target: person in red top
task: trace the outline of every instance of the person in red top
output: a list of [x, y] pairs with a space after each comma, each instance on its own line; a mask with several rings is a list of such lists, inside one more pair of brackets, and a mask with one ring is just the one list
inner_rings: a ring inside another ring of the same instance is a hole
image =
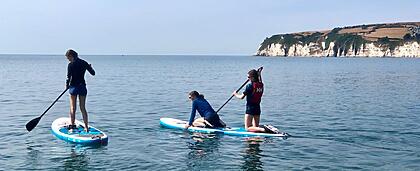
[[272, 128], [267, 128], [267, 126], [263, 125], [259, 126], [261, 110], [260, 106], [261, 100], [264, 90], [264, 85], [262, 82], [261, 74], [261, 70], [258, 71], [254, 69], [253, 69], [248, 72], [248, 78], [251, 82], [246, 86], [245, 91], [241, 94], [234, 92], [233, 95], [239, 99], [243, 99], [247, 96], [246, 101], [247, 101], [246, 106], [246, 111], [244, 121], [245, 129], [250, 132], [264, 132], [273, 133], [273, 131], [269, 130]]

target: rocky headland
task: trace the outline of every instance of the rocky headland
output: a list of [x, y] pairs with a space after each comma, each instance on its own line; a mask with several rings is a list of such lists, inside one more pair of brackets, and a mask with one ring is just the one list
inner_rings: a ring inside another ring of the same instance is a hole
[[279, 34], [268, 37], [262, 42], [255, 55], [260, 56], [276, 56], [323, 57], [420, 57], [420, 22], [405, 22], [403, 23], [395, 23], [375, 24], [340, 27], [324, 31], [313, 31], [293, 33], [283, 34]]

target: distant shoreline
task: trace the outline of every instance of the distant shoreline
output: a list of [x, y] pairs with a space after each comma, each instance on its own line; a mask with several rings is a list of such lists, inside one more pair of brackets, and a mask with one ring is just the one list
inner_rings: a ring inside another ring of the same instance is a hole
[[340, 27], [324, 31], [312, 31], [284, 34], [277, 34], [265, 39], [259, 47], [255, 55], [258, 56], [294, 56], [317, 57], [404, 57], [420, 57], [420, 22], [402, 22], [400, 23], [392, 23], [376, 24], [349, 26], [340, 28]]
[[[213, 55], [203, 54], [205, 55], [199, 54], [186, 54], [188, 55], [180, 54], [130, 54], [126, 55], [116, 54], [82, 54], [79, 56], [217, 56], [223, 57], [221, 56], [239, 56], [237, 57], [246, 56], [255, 56], [253, 55], [248, 54], [240, 55], [233, 55], [229, 54], [225, 55], [221, 54]], [[32, 55], [47, 56], [60, 56], [60, 55], [64, 56], [64, 54], [16, 54], [9, 54], [5, 53], [7, 54], [0, 54], [0, 56], [11, 55], [15, 55], [28, 56]]]
[[[106, 57], [110, 56], [117, 57], [145, 57], [172, 56], [176, 57], [187, 56], [192, 57], [190, 56], [199, 57], [213, 57], [217, 58], [226, 57], [252, 57], [259, 58], [263, 57], [268, 58], [280, 58], [278, 59], [284, 58], [282, 59], [289, 58], [394, 58], [415, 59], [420, 59], [420, 58], [416, 57], [402, 57], [384, 56], [380, 57], [376, 56], [367, 57], [363, 56], [353, 56], [337, 57], [317, 56], [267, 56], [247, 55], [165, 55], [115, 55], [110, 55], [106, 54], [98, 55], [89, 54], [87, 55], [80, 55], [83, 56], [88, 56], [86, 57], [93, 56], [102, 56]], [[0, 54], [0, 57], [9, 56], [65, 56], [62, 54]]]

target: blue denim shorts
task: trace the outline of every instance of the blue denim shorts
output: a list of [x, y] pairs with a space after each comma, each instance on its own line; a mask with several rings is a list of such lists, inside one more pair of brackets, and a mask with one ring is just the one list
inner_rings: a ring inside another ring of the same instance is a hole
[[69, 87], [69, 91], [70, 95], [75, 95], [86, 96], [87, 94], [87, 92], [86, 85], [82, 85], [84, 84], [76, 86], [71, 86]]

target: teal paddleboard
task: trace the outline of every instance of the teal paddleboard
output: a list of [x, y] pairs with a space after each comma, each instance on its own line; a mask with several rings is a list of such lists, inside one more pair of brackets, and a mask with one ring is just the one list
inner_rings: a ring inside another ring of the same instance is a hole
[[[285, 137], [289, 136], [288, 134], [283, 132], [279, 134], [261, 133], [249, 132], [245, 130], [246, 129], [242, 127], [222, 128], [218, 129], [208, 128], [194, 127], [190, 127], [189, 126], [188, 131], [192, 132], [209, 133], [222, 134], [236, 136], [244, 136], [248, 137], [252, 136], [269, 137]], [[185, 130], [185, 125], [188, 122], [177, 119], [169, 118], [161, 118], [160, 120], [160, 124], [164, 127], [172, 129]]]
[[89, 125], [89, 130], [88, 132], [84, 131], [83, 123], [77, 120], [75, 121], [76, 127], [73, 131], [69, 132], [68, 125], [70, 125], [70, 118], [58, 118], [52, 123], [51, 127], [53, 135], [54, 135], [58, 138], [67, 142], [86, 145], [106, 145], [108, 142], [108, 136], [102, 131], [96, 128]]

